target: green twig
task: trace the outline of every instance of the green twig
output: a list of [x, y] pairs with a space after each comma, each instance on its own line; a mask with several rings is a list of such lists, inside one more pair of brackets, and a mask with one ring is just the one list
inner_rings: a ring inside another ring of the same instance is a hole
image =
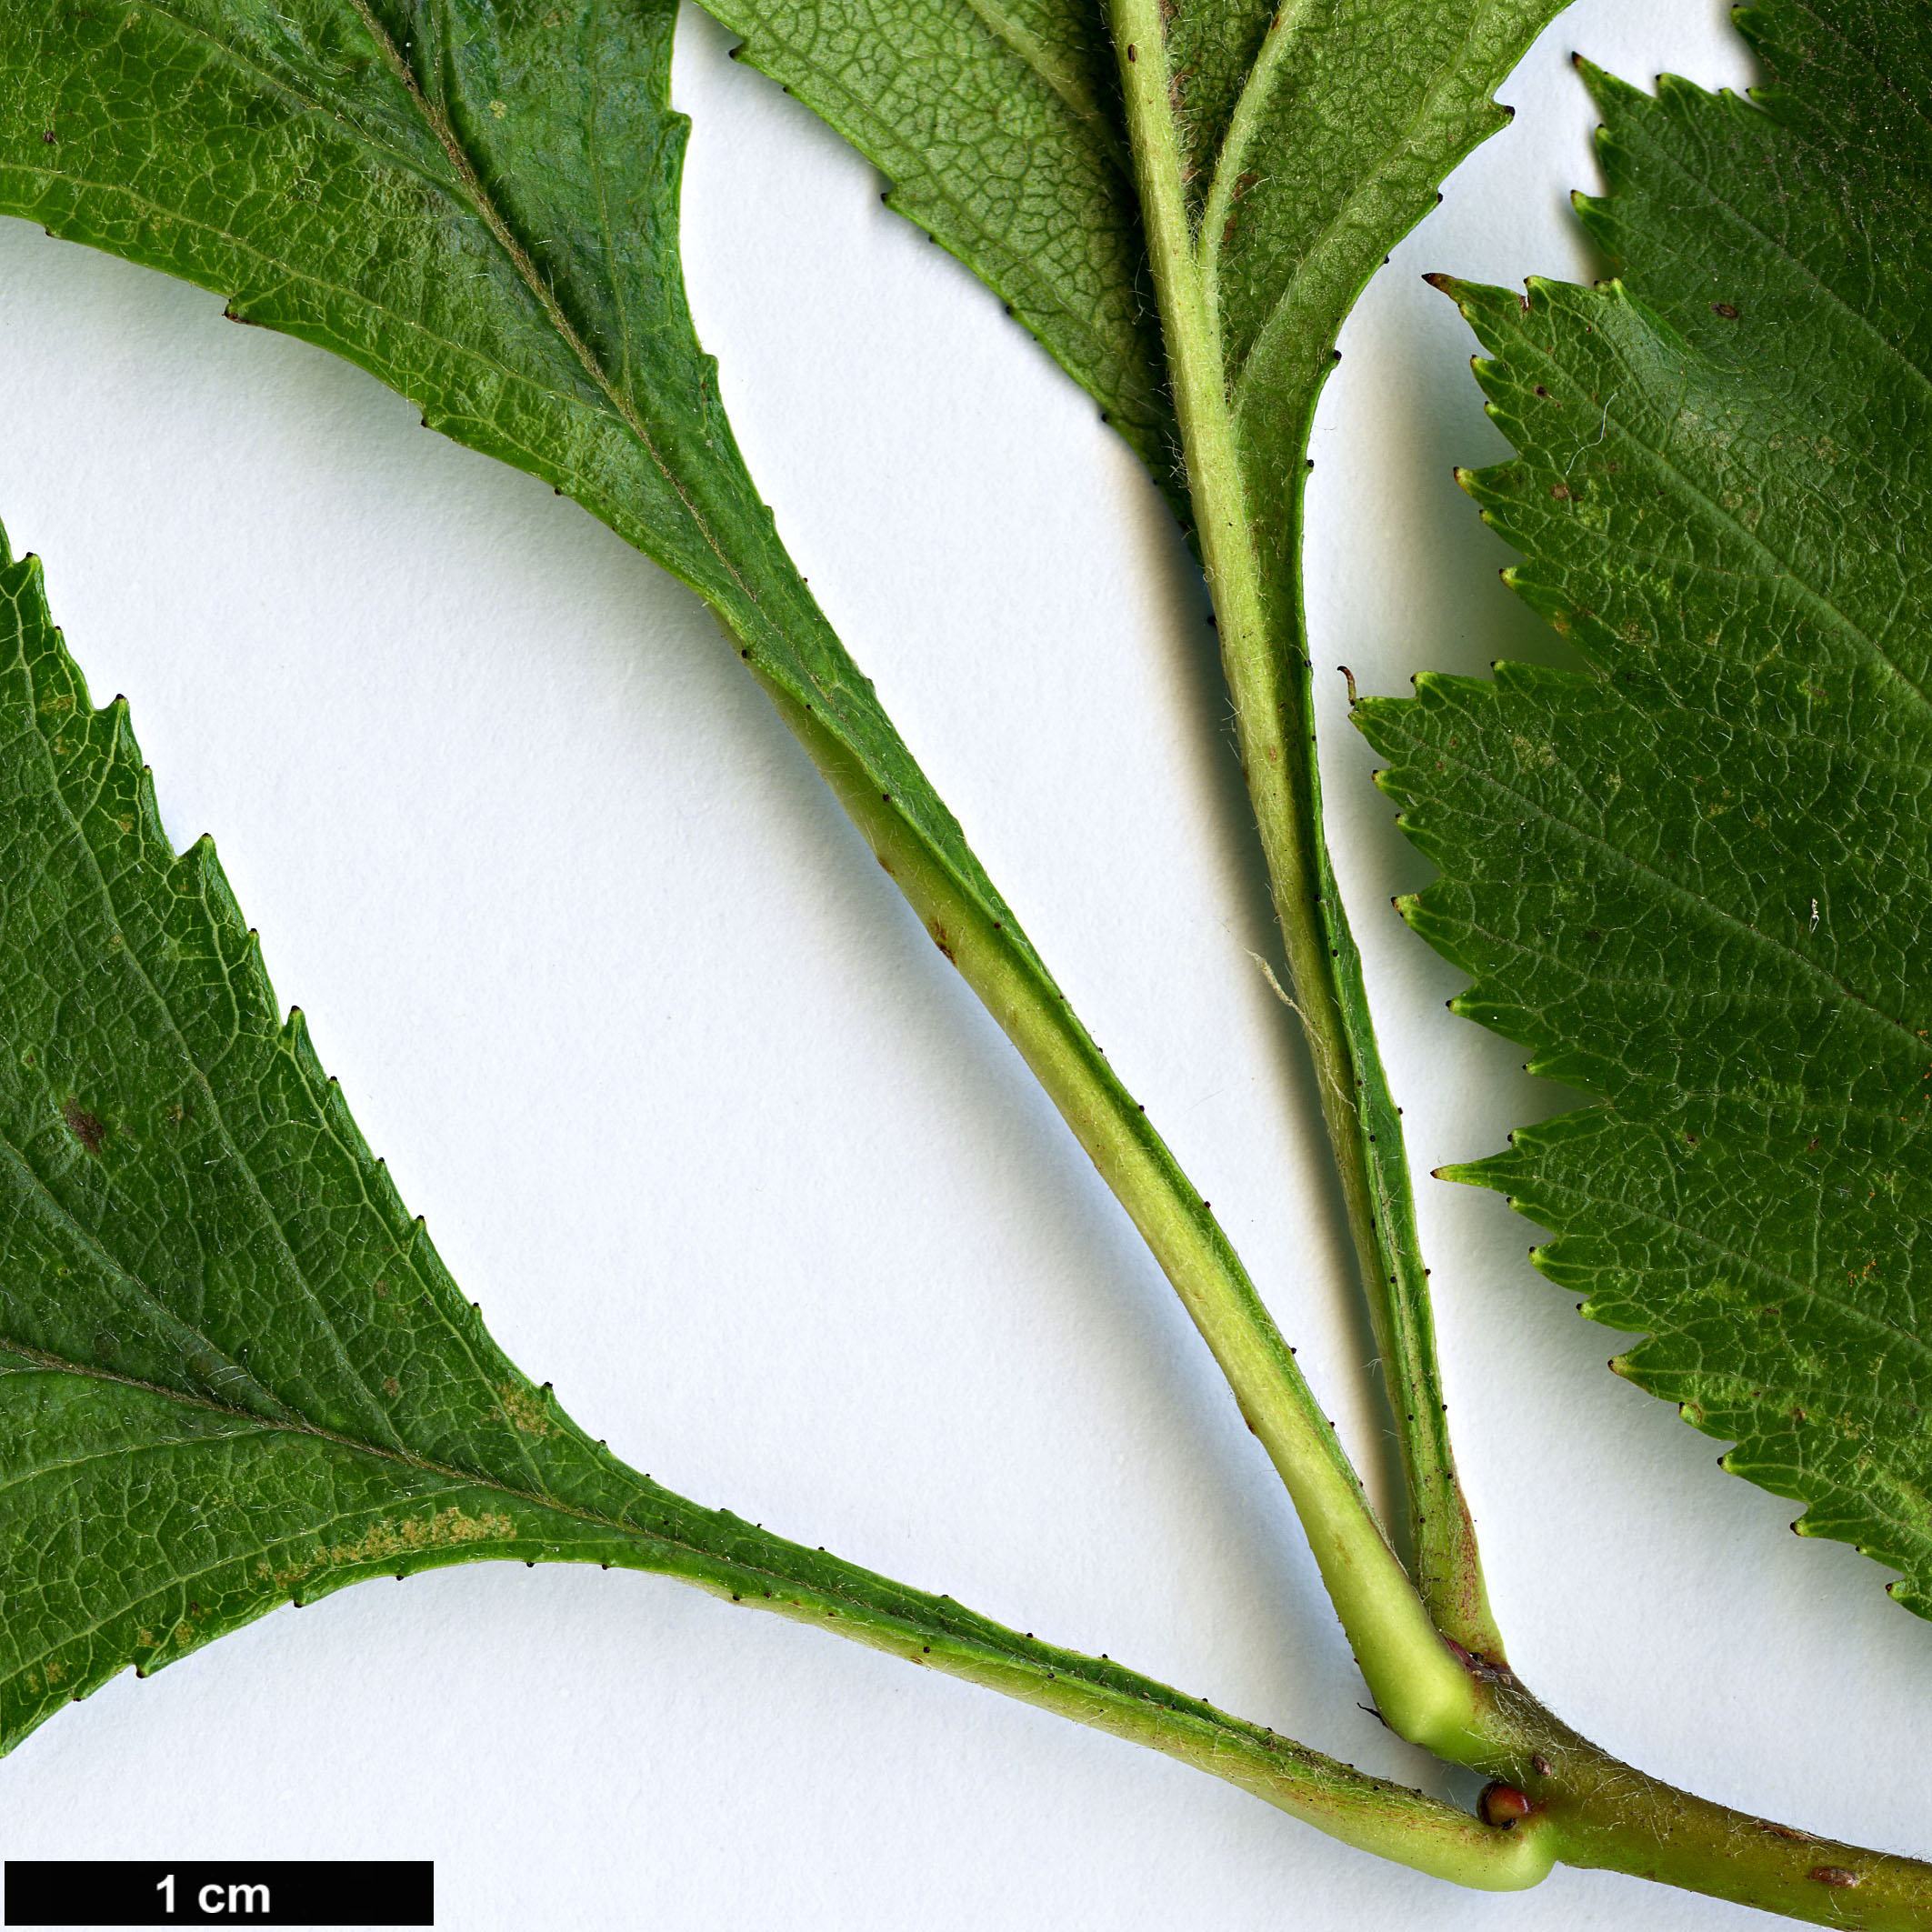
[[1932, 1865], [1842, 1843], [1748, 1815], [1677, 1789], [1619, 1761], [1554, 1717], [1507, 1672], [1485, 1672], [1485, 1727], [1497, 1745], [1467, 1762], [1495, 1776], [1479, 1808], [1497, 1823], [1511, 1817], [1547, 1836], [1559, 1863], [1621, 1872], [1804, 1921], [1874, 1932], [1927, 1932], [1932, 1927]]

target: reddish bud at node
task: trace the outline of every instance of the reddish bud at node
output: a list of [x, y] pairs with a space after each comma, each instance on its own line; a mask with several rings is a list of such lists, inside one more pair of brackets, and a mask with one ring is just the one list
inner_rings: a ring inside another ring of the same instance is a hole
[[1528, 1815], [1533, 1807], [1527, 1795], [1512, 1786], [1497, 1781], [1487, 1786], [1478, 1801], [1478, 1815], [1486, 1824], [1495, 1827], [1509, 1827]]

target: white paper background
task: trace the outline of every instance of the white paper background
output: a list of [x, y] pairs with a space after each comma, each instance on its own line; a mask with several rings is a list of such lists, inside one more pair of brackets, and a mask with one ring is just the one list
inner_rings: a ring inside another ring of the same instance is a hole
[[[1471, 1796], [1375, 1725], [1282, 1495], [1156, 1269], [1000, 1036], [919, 931], [691, 597], [546, 487], [422, 433], [409, 406], [322, 352], [222, 321], [216, 298], [0, 223], [0, 516], [32, 550], [97, 698], [125, 691], [176, 843], [211, 829], [284, 998], [301, 1003], [365, 1129], [508, 1351], [627, 1458], [677, 1488], [1066, 1642], [1110, 1654], [1368, 1767]], [[1564, 1873], [1521, 1898], [1462, 1895], [1338, 1847], [1238, 1793], [1140, 1751], [658, 1578], [477, 1566], [285, 1610], [143, 1684], [125, 1675], [0, 1766], [0, 1833], [9, 1857], [435, 1857], [445, 1927], [1684, 1927], [1744, 1925], [1749, 1915], [1607, 1877]], [[803, 569], [1076, 1004], [1215, 1204], [1361, 1457], [1385, 1454], [1306, 1070], [1248, 953], [1268, 948], [1266, 905], [1197, 584], [1150, 485], [1076, 391], [955, 261], [880, 205], [877, 176], [689, 15], [675, 87], [695, 121], [685, 219], [691, 296], [746, 451]], [[1876, 1567], [1787, 1533], [1793, 1508], [1719, 1474], [1716, 1446], [1603, 1369], [1615, 1344], [1527, 1266], [1530, 1230], [1487, 1196], [1421, 1184], [1459, 1447], [1515, 1662], [1561, 1713], [1653, 1772], [1815, 1828], [1926, 1851], [1932, 1629], [1887, 1603]], [[1573, 46], [1640, 80], [1665, 65], [1711, 85], [1750, 75], [1714, 0], [1582, 0], [1505, 90], [1519, 117], [1465, 167], [1357, 310], [1316, 431], [1309, 570], [1333, 832], [1417, 1168], [1493, 1150], [1510, 1126], [1563, 1103], [1507, 1046], [1442, 1010], [1459, 982], [1386, 909], [1426, 870], [1396, 835], [1327, 667], [1346, 661], [1367, 690], [1558, 646], [1496, 583], [1505, 561], [1448, 474], [1503, 446], [1480, 415], [1460, 321], [1418, 275], [1590, 274], [1564, 195], [1596, 179]]]

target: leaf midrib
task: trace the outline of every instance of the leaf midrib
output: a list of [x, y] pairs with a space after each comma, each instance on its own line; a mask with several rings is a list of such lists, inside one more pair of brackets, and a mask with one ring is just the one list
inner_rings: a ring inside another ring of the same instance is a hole
[[[438, 1477], [457, 1488], [483, 1491], [606, 1532], [621, 1544], [677, 1553], [721, 1588], [732, 1576], [764, 1582], [768, 1598], [802, 1607], [808, 1601], [876, 1623], [898, 1623], [970, 1650], [1077, 1679], [1106, 1697], [1147, 1703], [1175, 1717], [1252, 1729], [1106, 1658], [1097, 1670], [1091, 1660], [1051, 1646], [1019, 1649], [1000, 1641], [1006, 1633], [957, 1605], [953, 1610], [973, 1628], [954, 1628], [943, 1615], [936, 1617], [910, 1587], [878, 1577], [879, 1600], [859, 1596], [832, 1579], [803, 1578], [741, 1556], [724, 1554], [660, 1527], [646, 1527], [406, 1451], [396, 1453], [326, 1428], [298, 1416], [282, 1423], [185, 1391], [81, 1364], [0, 1337], [0, 1353], [16, 1356], [36, 1370], [116, 1386], [246, 1426], [219, 1436], [174, 1444], [132, 1443], [117, 1453], [135, 1457], [155, 1446], [195, 1446], [255, 1436], [288, 1436], [319, 1441], [375, 1462]], [[73, 1632], [21, 1664], [14, 1676], [65, 1648], [75, 1637]], [[223, 1567], [229, 1557], [201, 1571], [170, 1577], [164, 1590]], [[656, 1492], [671, 1510], [698, 1508], [669, 1491]], [[641, 1480], [611, 1457], [606, 1473], [635, 1484]], [[312, 1524], [278, 1542], [306, 1540], [320, 1531]], [[1266, 1749], [1302, 1748], [1267, 1733]], [[331, 1523], [382, 1512], [375, 1509], [335, 1513]], [[58, 1473], [73, 1465], [56, 1462], [25, 1478]], [[435, 1490], [411, 1501], [435, 1500]], [[104, 1627], [105, 1617], [79, 1636]], [[526, 1535], [505, 1540], [527, 1544]]]
[[[42, 1371], [122, 1387], [248, 1426], [245, 1433], [315, 1439], [374, 1460], [481, 1489], [625, 1536], [656, 1541], [679, 1541], [564, 1500], [540, 1489], [526, 1489], [486, 1472], [472, 1471], [413, 1452], [405, 1445], [394, 1449], [335, 1430], [291, 1410], [285, 1418], [269, 1417], [168, 1385], [122, 1374], [95, 1365], [76, 1363], [52, 1351], [37, 1349], [9, 1337], [0, 1336], [0, 1351], [18, 1357]], [[136, 1442], [126, 1446], [125, 1454], [137, 1455], [152, 1445]], [[44, 1473], [52, 1473], [65, 1466], [54, 1463]]]
[[[527, 1490], [489, 1474], [474, 1472], [405, 1451], [391, 1451], [295, 1416], [284, 1423], [234, 1408], [212, 1399], [84, 1364], [0, 1337], [0, 1352], [20, 1357], [35, 1369], [120, 1387], [246, 1426], [207, 1441], [223, 1444], [253, 1436], [296, 1437], [322, 1442], [368, 1460], [437, 1477], [458, 1488], [481, 1491], [593, 1527], [626, 1545], [645, 1544], [686, 1554], [701, 1571], [725, 1569], [777, 1586], [772, 1594], [796, 1593], [846, 1607], [866, 1617], [919, 1622], [916, 1604], [896, 1612], [823, 1580], [807, 1581], [742, 1557], [727, 1557], [678, 1535], [624, 1520], [540, 1491]], [[986, 1635], [947, 1632], [954, 1641], [994, 1649]], [[135, 1457], [158, 1445], [138, 1441], [117, 1453]], [[381, 1513], [380, 1508], [336, 1513], [329, 1521]], [[608, 1472], [633, 1482], [639, 1480], [612, 1459]], [[318, 1533], [312, 1526], [280, 1540], [293, 1542]], [[55, 1462], [35, 1474], [55, 1474], [70, 1465]], [[1006, 1653], [1022, 1662], [1039, 1662], [1020, 1650]], [[675, 1507], [684, 1500], [663, 1491], [664, 1501]], [[69, 1637], [40, 1656], [64, 1648]], [[526, 1543], [526, 1536], [505, 1540]]]

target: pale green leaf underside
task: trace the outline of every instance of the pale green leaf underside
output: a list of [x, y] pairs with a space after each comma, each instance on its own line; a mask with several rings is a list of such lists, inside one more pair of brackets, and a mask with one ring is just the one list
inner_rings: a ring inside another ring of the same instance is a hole
[[[1283, 520], [1298, 506], [1302, 449], [1336, 334], [1373, 269], [1432, 204], [1441, 177], [1504, 118], [1490, 95], [1563, 0], [1183, 0], [1168, 23], [1192, 216], [1216, 263], [1228, 378], [1259, 497]], [[1185, 503], [1146, 247], [1103, 6], [1060, 0], [717, 0], [706, 9], [745, 38], [744, 56], [822, 115], [889, 177], [892, 202], [971, 266], [1105, 410], [1180, 506]], [[1291, 549], [1285, 526], [1273, 547], [1285, 566]]]
[[1114, 66], [1099, 6], [1047, 0], [719, 0], [706, 9], [746, 41], [739, 56], [784, 83], [879, 167], [890, 182], [889, 203], [962, 258], [1092, 396], [1182, 509], [1186, 492], [1176, 477], [1176, 449]]
[[1286, 1777], [1312, 1807], [1368, 1789], [1354, 1773], [1108, 1664], [1056, 1650], [937, 1599], [686, 1502], [623, 1467], [500, 1354], [359, 1135], [338, 1087], [318, 1066], [299, 1013], [281, 1016], [260, 956], [205, 838], [177, 857], [163, 832], [123, 701], [97, 712], [45, 614], [35, 561], [10, 562], [0, 538], [0, 1749], [130, 1664], [149, 1671], [282, 1603], [307, 1602], [355, 1580], [485, 1558], [586, 1561], [662, 1571], [1058, 1707], [1193, 1759], [1252, 1757], [1255, 1784]]
[[0, 211], [197, 283], [228, 297], [232, 315], [315, 342], [361, 365], [416, 403], [431, 427], [553, 483], [709, 601], [745, 657], [832, 733], [931, 854], [1040, 970], [1000, 899], [796, 573], [741, 461], [686, 308], [677, 252], [677, 199], [687, 123], [666, 105], [674, 0], [131, 0], [101, 9], [65, 0], [21, 0], [0, 10]]
[[1603, 1096], [1605, 1105], [1517, 1133], [1509, 1152], [1457, 1174], [1500, 1188], [1556, 1236], [1537, 1259], [1602, 1322], [1650, 1336], [1617, 1366], [1734, 1447], [1726, 1466], [1809, 1507], [1802, 1529], [1852, 1541], [1904, 1573], [1894, 1596], [1932, 1615], [1932, 334], [1922, 290], [1932, 251], [1932, 145], [1926, 118], [1932, 37], [1924, 12], [1820, 0], [1743, 15], [1774, 83], [1759, 107], [1667, 80], [1657, 102], [1598, 76], [1611, 198], [1586, 209], [1626, 280], [1601, 293], [1535, 284], [1527, 309], [1504, 291], [1457, 291], [1492, 360], [1479, 369], [1495, 415], [1523, 455], [1472, 480], [1488, 519], [1529, 557], [1511, 578], [1579, 647], [1585, 673], [1499, 666], [1496, 682], [1425, 678], [1416, 699], [1360, 707], [1410, 834], [1445, 874], [1406, 907], [1412, 923], [1476, 979], [1456, 1006], [1531, 1048], [1536, 1068]]
[[1220, 69], [1225, 4], [1182, 0], [1170, 33], [1170, 53], [1182, 80], [1178, 125], [1195, 150], [1197, 246], [1219, 324], [1226, 375], [1252, 508], [1286, 534], [1302, 490], [1301, 455], [1339, 328], [1366, 282], [1396, 244], [1436, 204], [1438, 185], [1460, 160], [1507, 120], [1492, 95], [1565, 0], [1286, 0], [1278, 8], [1251, 7], [1255, 57], [1238, 75]]

